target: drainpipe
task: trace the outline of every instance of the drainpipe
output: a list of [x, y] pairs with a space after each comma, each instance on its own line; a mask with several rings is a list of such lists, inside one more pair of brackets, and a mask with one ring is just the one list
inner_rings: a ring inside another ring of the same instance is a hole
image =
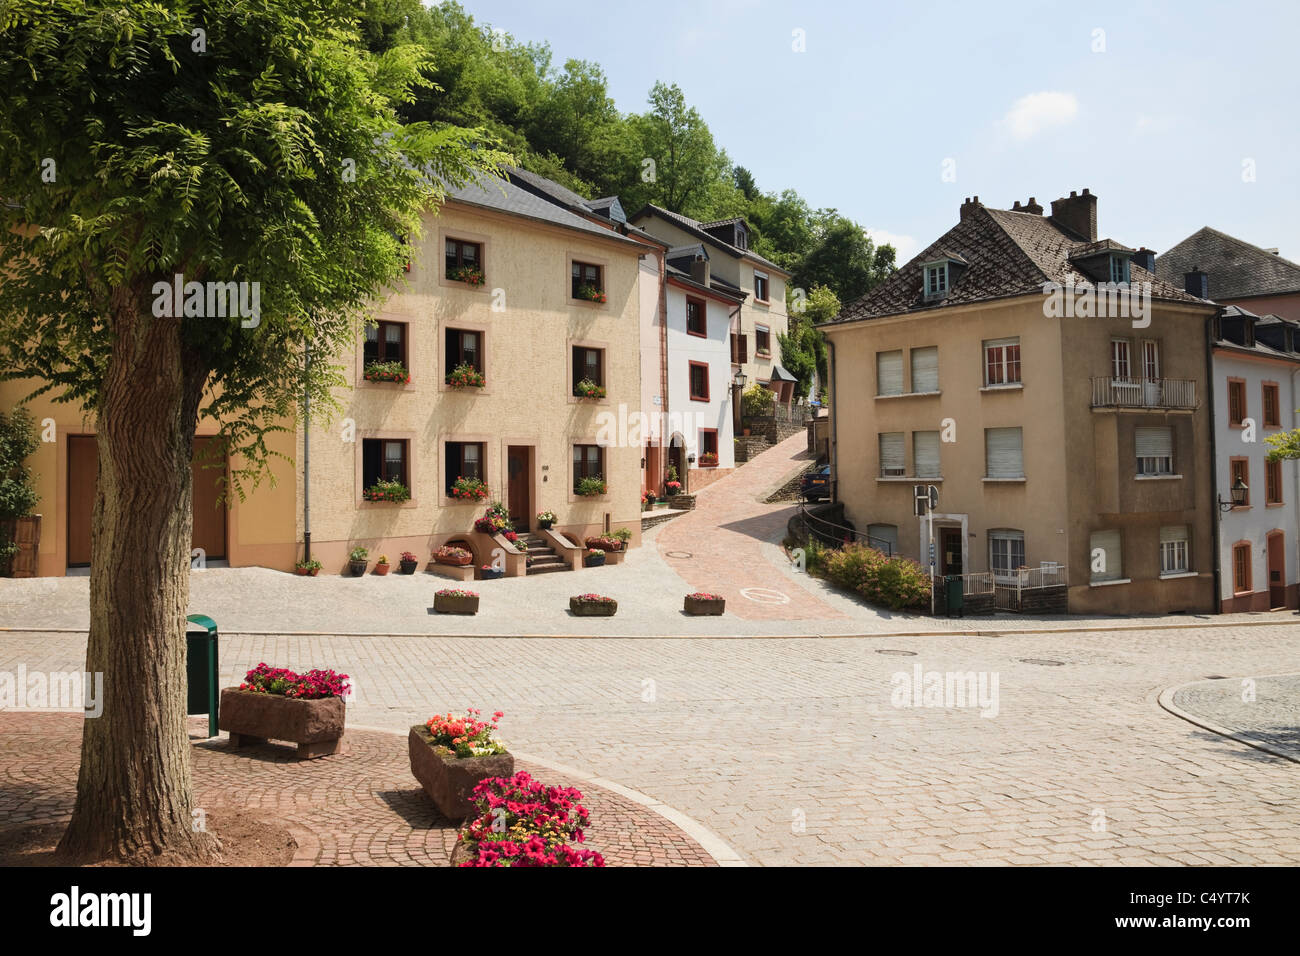
[[1212, 531], [1214, 606], [1217, 613], [1222, 613], [1222, 595], [1221, 578], [1222, 574], [1221, 533], [1222, 511], [1219, 506], [1218, 465], [1216, 446], [1217, 417], [1215, 412], [1214, 389], [1215, 382], [1213, 358], [1214, 352], [1213, 324], [1215, 316], [1211, 315], [1206, 320], [1205, 328], [1207, 383], [1207, 400], [1210, 420], [1209, 441], [1211, 472], [1209, 484], [1211, 489], [1213, 522]]
[[[667, 465], [666, 460], [667, 456], [664, 433], [669, 424], [669, 374], [668, 363], [666, 250], [656, 251], [659, 276], [659, 336], [660, 364], [659, 369], [661, 408], [657, 442], [658, 446], [656, 484], [654, 488], [656, 495], [663, 483]], [[685, 476], [680, 476], [686, 490]], [[667, 438], [671, 442], [671, 433]]]
[[[1297, 407], [1296, 394], [1296, 376], [1300, 373], [1300, 369], [1293, 369], [1291, 374], [1292, 396], [1290, 403], [1293, 410], [1293, 423], [1294, 421], [1294, 411]], [[1296, 477], [1296, 496], [1295, 501], [1300, 504], [1300, 466], [1294, 469]], [[1293, 521], [1291, 525], [1294, 530], [1295, 521]], [[1284, 581], [1284, 586], [1288, 583]], [[1285, 577], [1285, 568], [1284, 570], [1284, 579]]]
[[[304, 442], [304, 493], [303, 497], [304, 507], [304, 561], [311, 561], [310, 488], [310, 396], [309, 387], [305, 381], [304, 394], [304, 428], [303, 432]], [[310, 343], [308, 339], [304, 348], [305, 371], [309, 376], [310, 360]]]
[[[734, 440], [742, 436], [743, 425], [742, 418], [743, 392], [735, 386], [729, 384], [730, 393], [732, 397], [733, 433], [733, 455], [734, 453]], [[737, 305], [734, 310], [728, 313], [728, 340], [730, 345], [732, 320], [741, 312], [741, 305]], [[743, 364], [737, 363], [742, 371], [743, 371]], [[730, 378], [734, 380], [734, 373]], [[739, 322], [737, 322], [737, 328], [739, 328]]]
[[836, 394], [838, 382], [836, 371], [836, 349], [832, 338], [826, 335], [826, 342], [828, 350], [828, 363], [829, 381], [826, 386], [830, 396], [829, 410], [830, 420], [830, 431], [828, 453], [828, 462], [830, 466], [830, 476], [831, 502], [839, 503], [838, 493], [837, 440], [838, 400]]

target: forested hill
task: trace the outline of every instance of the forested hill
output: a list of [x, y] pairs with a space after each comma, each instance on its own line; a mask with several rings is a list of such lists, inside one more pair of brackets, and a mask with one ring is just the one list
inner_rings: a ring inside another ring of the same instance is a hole
[[[480, 23], [461, 6], [448, 1], [427, 9], [417, 0], [365, 0], [359, 5], [365, 42], [377, 53], [403, 43], [417, 42], [433, 55], [435, 88], [421, 90], [406, 110], [406, 119], [486, 128], [526, 167], [592, 198], [617, 194], [630, 214], [648, 201], [704, 221], [744, 216], [753, 228], [752, 249], [793, 272], [792, 288], [828, 287], [841, 303], [853, 300], [894, 269], [895, 250], [890, 246], [875, 247], [861, 226], [832, 209], [812, 209], [795, 190], [766, 191], [715, 142], [706, 123], [676, 86], [657, 83], [649, 93], [645, 113], [620, 113], [609, 95], [603, 67], [587, 60], [568, 60], [561, 68], [552, 63], [549, 46], [517, 43], [509, 34], [509, 24]], [[646, 182], [642, 174], [645, 158], [655, 159], [654, 181]]]

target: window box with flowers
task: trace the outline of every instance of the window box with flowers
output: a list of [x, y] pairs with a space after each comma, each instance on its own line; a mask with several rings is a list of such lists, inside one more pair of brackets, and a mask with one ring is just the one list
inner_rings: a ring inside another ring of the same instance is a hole
[[310, 560], [301, 560], [295, 563], [295, 573], [298, 575], [311, 576], [317, 576], [322, 568], [322, 564], [319, 560], [314, 559]]
[[521, 770], [512, 777], [491, 778], [479, 782], [471, 793], [475, 811], [462, 828], [451, 856], [451, 865], [462, 867], [605, 867], [605, 861], [599, 853], [574, 847], [585, 840], [584, 829], [590, 821], [589, 811], [581, 805], [582, 793], [574, 788], [543, 785]]
[[576, 397], [597, 400], [603, 399], [607, 396], [607, 391], [605, 387], [596, 383], [589, 379], [583, 379], [574, 385], [573, 393]]
[[411, 497], [410, 489], [400, 481], [380, 479], [369, 487], [363, 490], [363, 500], [370, 502], [390, 502], [397, 503], [409, 501]]
[[454, 281], [463, 282], [472, 288], [477, 288], [482, 285], [485, 279], [484, 274], [481, 269], [471, 266], [463, 266], [448, 273], [448, 278]]
[[696, 592], [685, 596], [684, 603], [684, 611], [687, 615], [698, 616], [712, 616], [723, 615], [725, 608], [725, 599], [719, 595], [703, 592]]
[[485, 482], [477, 478], [458, 477], [449, 490], [449, 497], [461, 501], [469, 502], [486, 500], [489, 496], [490, 490]]
[[410, 575], [414, 573], [418, 565], [418, 558], [413, 552], [405, 551], [401, 553], [399, 561], [399, 572], [404, 575]]
[[582, 477], [577, 483], [575, 487], [575, 492], [578, 496], [585, 497], [596, 497], [607, 493], [607, 483], [603, 478], [595, 477]]
[[623, 549], [624, 543], [620, 540], [612, 536], [601, 535], [587, 538], [584, 543], [589, 550], [599, 550], [607, 552], [617, 552]]
[[597, 594], [589, 593], [570, 597], [570, 611], [576, 616], [612, 616], [616, 613], [618, 605], [615, 599]]
[[469, 566], [473, 560], [473, 555], [469, 550], [454, 546], [442, 546], [432, 553], [432, 557], [435, 563], [456, 566]]
[[590, 284], [581, 284], [576, 291], [575, 298], [594, 303], [603, 304], [607, 302], [607, 298], [606, 293], [594, 285]]
[[700, 467], [716, 467], [719, 461], [718, 454], [713, 452], [704, 452], [699, 457], [699, 463]]
[[366, 381], [376, 383], [410, 384], [410, 373], [402, 363], [394, 361], [372, 361], [365, 364], [363, 376]]
[[489, 778], [512, 776], [515, 762], [503, 743], [495, 737], [502, 712], [497, 711], [489, 721], [482, 721], [479, 711], [469, 708], [465, 716], [439, 715], [422, 725], [411, 726], [408, 738], [408, 748], [412, 773], [444, 817], [453, 820], [463, 820], [475, 811], [471, 798], [476, 785]]
[[473, 615], [477, 613], [479, 606], [479, 595], [475, 592], [458, 588], [446, 588], [435, 592], [435, 611], [439, 613], [463, 615]]
[[456, 389], [483, 389], [486, 385], [486, 379], [483, 373], [472, 365], [465, 363], [456, 365], [446, 377], [446, 384]]
[[219, 703], [219, 729], [229, 732], [231, 748], [264, 743], [270, 739], [296, 743], [298, 759], [309, 759], [336, 753], [340, 747], [345, 727], [345, 698], [350, 691], [349, 676], [329, 670], [312, 670], [303, 674], [261, 663], [247, 673], [239, 688], [223, 688]]

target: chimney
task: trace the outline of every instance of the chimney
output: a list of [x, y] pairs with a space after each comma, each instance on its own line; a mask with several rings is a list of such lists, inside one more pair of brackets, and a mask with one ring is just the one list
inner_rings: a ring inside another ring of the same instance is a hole
[[1097, 240], [1097, 214], [1096, 197], [1091, 194], [1088, 188], [1084, 188], [1081, 195], [1072, 190], [1069, 197], [1051, 201], [1051, 219], [1059, 226], [1090, 242]]
[[1023, 211], [1032, 214], [1041, 216], [1044, 212], [1044, 208], [1036, 202], [1036, 197], [1030, 197], [1027, 204], [1023, 207]]
[[706, 287], [710, 287], [710, 264], [708, 259], [703, 256], [697, 256], [692, 259], [691, 263], [690, 274], [692, 279]]
[[1154, 251], [1142, 246], [1132, 255], [1132, 261], [1147, 271], [1154, 273], [1156, 255]]
[[1202, 299], [1209, 299], [1208, 286], [1208, 275], [1199, 269], [1199, 266], [1194, 266], [1192, 271], [1185, 273], [1185, 291]]
[[960, 220], [964, 221], [974, 215], [976, 209], [982, 206], [977, 195], [972, 198], [967, 197], [960, 208]]

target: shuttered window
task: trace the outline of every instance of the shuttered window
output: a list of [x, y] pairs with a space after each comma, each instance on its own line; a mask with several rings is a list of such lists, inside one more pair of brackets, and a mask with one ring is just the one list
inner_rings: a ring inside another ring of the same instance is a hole
[[936, 431], [913, 432], [914, 475], [919, 478], [941, 478], [940, 465], [940, 433]]
[[1248, 544], [1235, 544], [1233, 548], [1233, 575], [1234, 593], [1238, 594], [1252, 592], [1252, 567], [1250, 547]]
[[1122, 579], [1122, 563], [1121, 538], [1119, 530], [1107, 530], [1092, 533], [1090, 537], [1090, 549], [1089, 560], [1091, 572], [1091, 579], [1093, 583]]
[[939, 392], [938, 347], [911, 349], [911, 370], [912, 374], [911, 391], [916, 393]]
[[1024, 478], [1022, 439], [1022, 429], [1018, 427], [986, 429], [986, 476], [990, 478]]
[[1188, 526], [1162, 526], [1160, 530], [1160, 557], [1162, 574], [1185, 572], [1189, 570], [1188, 544], [1189, 539]]
[[867, 530], [869, 545], [883, 551], [887, 543], [890, 555], [898, 553], [898, 529], [896, 525], [888, 524], [869, 524]]
[[1004, 529], [989, 532], [990, 553], [990, 569], [996, 577], [1003, 578], [1013, 577], [1015, 570], [1025, 565], [1024, 531]]
[[905, 443], [904, 432], [880, 433], [879, 438], [881, 477], [901, 477], [906, 475], [905, 462]]
[[877, 353], [877, 395], [898, 395], [903, 394], [903, 354], [900, 350], [896, 351]]
[[1135, 432], [1135, 448], [1137, 464], [1137, 474], [1146, 476], [1153, 475], [1166, 475], [1173, 474], [1172, 456], [1172, 427], [1136, 427]]

